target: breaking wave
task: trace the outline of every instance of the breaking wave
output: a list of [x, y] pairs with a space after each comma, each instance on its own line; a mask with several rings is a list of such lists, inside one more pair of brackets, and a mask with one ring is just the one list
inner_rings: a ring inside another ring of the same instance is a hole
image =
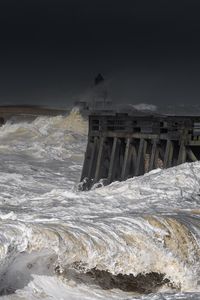
[[1, 139], [0, 149], [1, 153], [7, 152], [8, 153], [13, 153], [14, 151], [21, 154], [29, 154], [38, 158], [51, 158], [60, 159], [64, 160], [68, 155], [68, 150], [67, 152], [66, 147], [73, 147], [72, 143], [82, 135], [85, 136], [88, 129], [87, 120], [83, 118], [78, 109], [74, 108], [68, 116], [44, 117], [39, 117], [30, 123], [26, 122], [10, 123], [9, 121], [1, 127], [0, 134], [0, 141]]
[[166, 170], [156, 169], [145, 175], [122, 182], [114, 182], [108, 186], [85, 192], [78, 192], [75, 187], [79, 180], [86, 145], [87, 121], [75, 109], [67, 117], [40, 117], [30, 123], [24, 122], [15, 124], [7, 123], [0, 129], [0, 249], [0, 292], [2, 299], [130, 299], [168, 299], [182, 297], [199, 299], [200, 245], [200, 162], [186, 164]]

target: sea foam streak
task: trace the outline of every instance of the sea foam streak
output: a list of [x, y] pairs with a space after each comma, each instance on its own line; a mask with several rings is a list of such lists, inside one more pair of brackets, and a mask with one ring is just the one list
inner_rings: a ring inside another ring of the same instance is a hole
[[[125, 182], [115, 182], [108, 186], [85, 192], [78, 192], [76, 186], [79, 180], [86, 142], [87, 123], [75, 109], [69, 116], [63, 117], [39, 118], [30, 123], [6, 124], [0, 129], [0, 192], [0, 234], [1, 244], [0, 249], [1, 273], [0, 290], [3, 298], [18, 299], [125, 299], [167, 299], [183, 297], [190, 299], [199, 297], [200, 220], [200, 162], [186, 164], [166, 170], [155, 170], [143, 176], [129, 179]], [[144, 295], [150, 292], [154, 294]]]

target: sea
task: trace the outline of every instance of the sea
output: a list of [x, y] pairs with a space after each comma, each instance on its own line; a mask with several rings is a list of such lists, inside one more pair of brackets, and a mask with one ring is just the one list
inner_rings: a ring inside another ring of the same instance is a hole
[[89, 191], [79, 191], [79, 184], [87, 141], [88, 121], [75, 108], [67, 116], [39, 117], [31, 121], [9, 119], [0, 129], [0, 299], [25, 299], [82, 300], [99, 299], [124, 300], [139, 299], [151, 300], [192, 299], [200, 299], [200, 162], [188, 163], [164, 170], [158, 169], [139, 177], [131, 178], [123, 182], [114, 182], [107, 186], [95, 187]]

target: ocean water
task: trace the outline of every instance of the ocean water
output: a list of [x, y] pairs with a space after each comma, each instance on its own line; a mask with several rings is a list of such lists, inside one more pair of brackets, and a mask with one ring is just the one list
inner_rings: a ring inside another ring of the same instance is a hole
[[87, 140], [87, 123], [75, 109], [68, 117], [40, 117], [31, 122], [7, 122], [0, 130], [0, 298], [5, 299], [88, 299], [160, 299], [200, 299], [200, 162], [185, 164], [166, 170], [156, 169], [145, 175], [122, 182], [116, 182], [105, 187], [97, 188], [87, 192], [80, 192], [77, 188], [81, 172]]

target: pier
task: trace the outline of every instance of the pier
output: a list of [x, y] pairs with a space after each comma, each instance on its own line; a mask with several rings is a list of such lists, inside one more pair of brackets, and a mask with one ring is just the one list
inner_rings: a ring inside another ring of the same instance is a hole
[[89, 189], [101, 179], [107, 184], [116, 181], [125, 180], [134, 176], [139, 176], [156, 168], [167, 168], [181, 164], [185, 162], [192, 162], [200, 160], [200, 116], [175, 116], [139, 114], [117, 113], [106, 115], [95, 113], [89, 116], [89, 124], [88, 141], [81, 178], [81, 182], [86, 182], [82, 189]]

